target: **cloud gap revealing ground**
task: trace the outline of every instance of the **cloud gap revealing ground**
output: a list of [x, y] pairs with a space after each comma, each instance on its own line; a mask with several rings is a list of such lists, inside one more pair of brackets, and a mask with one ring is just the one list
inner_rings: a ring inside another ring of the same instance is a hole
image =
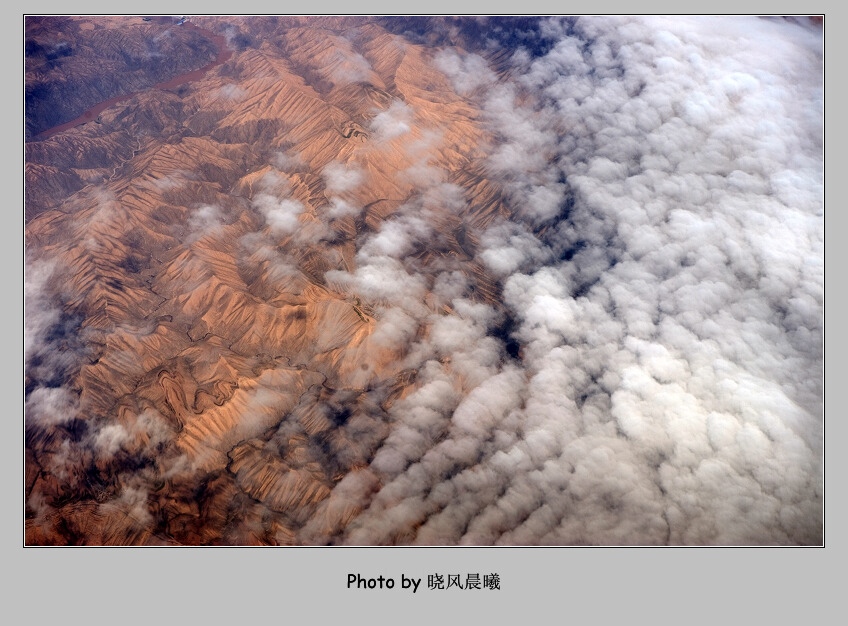
[[823, 540], [823, 24], [812, 18], [702, 17], [51, 17], [25, 17], [25, 540], [27, 545], [331, 545], [821, 545]]

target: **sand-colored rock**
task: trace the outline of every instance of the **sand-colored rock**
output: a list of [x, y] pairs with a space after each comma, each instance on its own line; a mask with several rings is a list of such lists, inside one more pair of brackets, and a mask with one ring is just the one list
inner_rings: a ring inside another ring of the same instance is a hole
[[[73, 390], [77, 404], [70, 421], [57, 414], [54, 425], [28, 424], [26, 450], [27, 544], [292, 544], [341, 532], [363, 505], [332, 497], [330, 490], [350, 472], [361, 472], [391, 429], [386, 411], [415, 386], [415, 372], [404, 367], [402, 349], [374, 336], [386, 304], [326, 275], [357, 270], [363, 237], [402, 215], [426, 210], [437, 243], [410, 255], [420, 267], [454, 264], [474, 287], [470, 297], [496, 305], [499, 286], [474, 259], [479, 230], [507, 211], [502, 188], [483, 168], [488, 138], [478, 109], [432, 63], [435, 50], [388, 31], [376, 20], [353, 18], [196, 18], [193, 29], [137, 18], [88, 17], [27, 20], [27, 40], [34, 42], [27, 66], [26, 243], [30, 265], [51, 264], [50, 306], [79, 321], [75, 332], [86, 349], [70, 353], [58, 385]], [[211, 37], [229, 32], [233, 55], [197, 80], [164, 91], [151, 85], [208, 63], [216, 54]], [[41, 139], [35, 135], [116, 94], [138, 92], [104, 110], [95, 120]], [[445, 201], [426, 198], [434, 183], [455, 185], [469, 210], [458, 216]], [[333, 163], [359, 173], [358, 183], [344, 190], [329, 187], [325, 169]], [[384, 136], [374, 124], [376, 116], [399, 110], [405, 115], [403, 136]], [[277, 225], [262, 211], [299, 206], [292, 228]], [[445, 315], [456, 315], [433, 299], [424, 271], [421, 308]], [[170, 33], [166, 63], [145, 60], [161, 33]], [[67, 40], [74, 52], [54, 62], [46, 60], [45, 46]], [[56, 116], [44, 113], [59, 97], [67, 99]], [[350, 209], [333, 214], [340, 200]], [[46, 384], [28, 373], [31, 385]]]

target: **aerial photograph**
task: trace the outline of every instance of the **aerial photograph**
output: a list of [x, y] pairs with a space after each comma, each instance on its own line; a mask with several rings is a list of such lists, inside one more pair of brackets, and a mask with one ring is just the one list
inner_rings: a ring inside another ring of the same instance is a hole
[[23, 542], [24, 547], [332, 546], [580, 546], [824, 546], [824, 19], [820, 16], [601, 15], [589, 16], [23, 15], [24, 69], [23, 189]]

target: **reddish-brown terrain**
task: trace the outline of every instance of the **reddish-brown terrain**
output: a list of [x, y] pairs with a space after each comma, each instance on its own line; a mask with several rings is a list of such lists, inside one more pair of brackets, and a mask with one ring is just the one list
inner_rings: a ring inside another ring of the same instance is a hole
[[[71, 18], [27, 22], [33, 42], [67, 35], [74, 53], [51, 61], [27, 60], [27, 93], [56, 93], [63, 105], [33, 97], [26, 127], [39, 136], [27, 143], [27, 245], [32, 263], [51, 266], [44, 288], [62, 319], [58, 326], [80, 344], [60, 374], [62, 387], [44, 381], [36, 366], [27, 372], [27, 385], [74, 390], [74, 419], [27, 430], [27, 541], [34, 544], [287, 543], [312, 518], [335, 484], [370, 461], [390, 425], [358, 429], [357, 422], [384, 419], [389, 408], [410, 389], [417, 372], [404, 368], [402, 352], [373, 336], [386, 302], [327, 279], [329, 270], [355, 270], [357, 242], [413, 202], [440, 234], [438, 245], [413, 253], [425, 277], [429, 267], [453, 266], [466, 274], [476, 300], [495, 302], [497, 287], [473, 260], [477, 230], [507, 210], [497, 184], [485, 176], [481, 163], [489, 138], [478, 122], [478, 113], [430, 63], [434, 52], [391, 33], [375, 22], [338, 19], [258, 19], [250, 26], [253, 45], [220, 53], [211, 45], [239, 37], [240, 22], [196, 17], [193, 27], [123, 18]], [[150, 49], [152, 40], [187, 46], [191, 56], [169, 47], [166, 62], [125, 74], [129, 51]], [[114, 96], [95, 121], [52, 132], [44, 127], [121, 90], [139, 90], [128, 97]], [[302, 209], [290, 226], [274, 229], [257, 207], [282, 202], [299, 203]], [[405, 131], [381, 138], [368, 128], [375, 117], [395, 107]], [[331, 164], [357, 175], [357, 185], [330, 191], [320, 173]], [[434, 185], [451, 184], [471, 210], [459, 216], [432, 193]], [[202, 64], [217, 54], [218, 64], [180, 84], [162, 82], [163, 73]], [[356, 510], [321, 510], [327, 533], [338, 532]], [[67, 97], [51, 75], [61, 71], [74, 77], [74, 97]], [[70, 441], [96, 437], [75, 459], [65, 459]], [[420, 306], [452, 316], [424, 287]], [[115, 445], [102, 449], [103, 429], [115, 435]], [[340, 202], [351, 208], [334, 218], [331, 206]]]
[[381, 17], [94, 17], [26, 17], [25, 222], [25, 541], [27, 545], [818, 545], [823, 539], [823, 25], [807, 19], [664, 16], [575, 18]]

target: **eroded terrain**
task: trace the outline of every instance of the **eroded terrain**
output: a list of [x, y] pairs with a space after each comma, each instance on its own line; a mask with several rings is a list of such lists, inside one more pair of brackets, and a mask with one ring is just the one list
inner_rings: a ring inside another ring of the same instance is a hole
[[172, 18], [53, 17], [27, 19], [25, 540], [29, 545], [618, 544], [816, 544], [822, 540], [822, 377], [821, 24], [728, 17], [723, 21], [652, 18], [551, 19], [193, 17], [183, 24]]

